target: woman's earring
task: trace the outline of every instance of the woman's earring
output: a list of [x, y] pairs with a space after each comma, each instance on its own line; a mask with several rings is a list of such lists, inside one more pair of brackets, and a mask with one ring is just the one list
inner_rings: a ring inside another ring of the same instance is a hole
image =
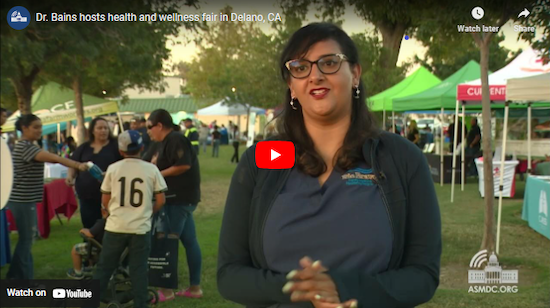
[[358, 99], [359, 98], [361, 97], [359, 95], [361, 91], [359, 90], [359, 86], [355, 86], [354, 88], [355, 88], [354, 94], [354, 98]]
[[299, 108], [295, 107], [294, 102], [295, 98], [291, 98], [290, 103], [291, 106], [293, 110], [297, 110]]

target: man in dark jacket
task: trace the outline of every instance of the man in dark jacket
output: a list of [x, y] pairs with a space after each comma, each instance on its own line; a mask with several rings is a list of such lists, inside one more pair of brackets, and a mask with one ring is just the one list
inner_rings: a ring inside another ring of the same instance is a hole
[[[454, 147], [453, 149], [454, 144], [455, 128], [455, 123], [451, 123], [448, 128], [448, 132], [447, 133], [450, 140], [450, 152], [453, 153], [454, 151]], [[462, 123], [459, 119], [457, 130], [458, 128], [457, 139], [457, 146], [461, 143], [463, 139], [463, 135], [461, 133], [462, 127]], [[465, 128], [465, 133], [467, 136], [468, 132], [468, 131], [466, 127]]]

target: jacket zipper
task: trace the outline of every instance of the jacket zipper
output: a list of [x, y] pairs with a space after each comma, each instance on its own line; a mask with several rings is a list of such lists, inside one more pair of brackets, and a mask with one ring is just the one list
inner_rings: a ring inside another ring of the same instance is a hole
[[282, 189], [288, 178], [290, 174], [292, 169], [287, 171], [286, 176], [285, 174], [284, 179], [277, 189], [277, 190], [269, 205], [265, 214], [264, 217], [261, 227], [260, 234], [260, 253], [263, 261], [266, 266], [267, 264], [267, 260], [265, 255], [264, 250], [263, 240], [265, 227], [269, 213], [277, 197]]
[[378, 187], [386, 210], [390, 224], [390, 225], [392, 232], [392, 243], [393, 243], [395, 239], [393, 221], [389, 207], [389, 204], [387, 200], [386, 195], [384, 191], [380, 182], [380, 180], [384, 179], [386, 178], [385, 174], [381, 171], [379, 166], [374, 160], [374, 149], [372, 149], [371, 152], [371, 163], [374, 168], [376, 168], [378, 175], [379, 180], [376, 181]]

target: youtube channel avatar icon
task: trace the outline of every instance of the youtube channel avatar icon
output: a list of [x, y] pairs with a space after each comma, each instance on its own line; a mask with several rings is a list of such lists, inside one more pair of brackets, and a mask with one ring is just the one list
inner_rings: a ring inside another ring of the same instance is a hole
[[289, 169], [293, 167], [295, 163], [295, 148], [293, 143], [289, 141], [261, 141], [256, 144], [255, 153], [255, 158], [257, 167], [263, 169]]

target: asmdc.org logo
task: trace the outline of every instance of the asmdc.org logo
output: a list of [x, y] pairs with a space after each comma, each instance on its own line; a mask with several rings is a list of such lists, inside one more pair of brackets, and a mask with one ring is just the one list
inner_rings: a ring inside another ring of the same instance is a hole
[[518, 274], [518, 270], [503, 270], [499, 264], [498, 259], [493, 251], [487, 262], [488, 250], [482, 250], [473, 256], [470, 263], [470, 269], [468, 272], [468, 284], [483, 284], [481, 285], [470, 286], [468, 292], [471, 293], [517, 293], [519, 288], [515, 285], [500, 285], [503, 284], [517, 284], [519, 280]]

